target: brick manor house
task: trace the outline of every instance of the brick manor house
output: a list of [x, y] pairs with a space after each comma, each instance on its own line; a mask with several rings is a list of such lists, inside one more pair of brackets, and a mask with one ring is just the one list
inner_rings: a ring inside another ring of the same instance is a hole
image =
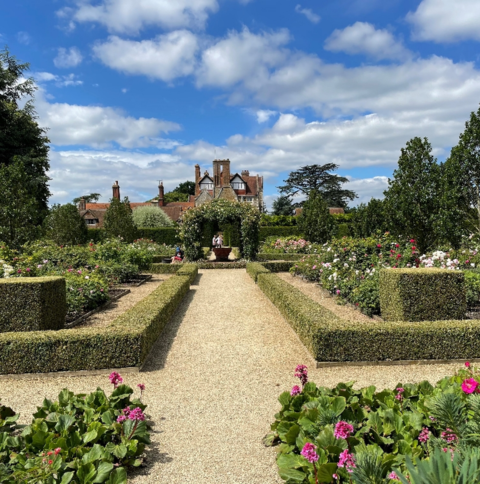
[[[164, 192], [163, 181], [158, 185], [158, 196], [148, 202], [130, 202], [132, 210], [142, 206], [157, 206], [163, 210], [173, 222], [177, 222], [181, 219], [184, 212], [189, 209], [218, 198], [227, 199], [231, 201], [246, 202], [250, 203], [261, 210], [263, 206], [263, 176], [250, 176], [249, 171], [244, 170], [239, 174], [230, 175], [230, 160], [213, 160], [213, 173], [211, 177], [207, 170], [202, 177], [199, 164], [195, 165], [195, 195], [190, 195], [188, 202], [176, 202], [164, 203]], [[81, 199], [78, 206], [80, 214], [89, 228], [99, 228], [103, 226], [104, 218], [109, 203], [86, 203], [84, 199]], [[112, 197], [120, 200], [120, 187], [117, 180], [112, 187]]]

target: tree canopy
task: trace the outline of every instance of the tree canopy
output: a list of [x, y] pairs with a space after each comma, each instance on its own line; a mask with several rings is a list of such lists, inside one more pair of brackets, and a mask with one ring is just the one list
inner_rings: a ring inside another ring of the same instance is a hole
[[154, 206], [142, 206], [133, 210], [133, 220], [135, 224], [138, 228], [155, 228], [171, 226], [173, 225], [173, 222], [161, 208]]
[[101, 194], [97, 193], [92, 193], [90, 194], [81, 196], [73, 199], [73, 204], [78, 205], [82, 198], [85, 200], [85, 203], [93, 203], [98, 201], [101, 196]]
[[283, 195], [278, 196], [273, 202], [272, 207], [272, 215], [281, 216], [289, 216], [293, 215], [294, 207], [292, 202], [289, 196]]
[[298, 224], [307, 240], [317, 243], [325, 243], [331, 239], [336, 229], [336, 223], [329, 211], [328, 203], [323, 199], [321, 194], [317, 191], [312, 190], [309, 194], [308, 198], [303, 207], [302, 213], [299, 218]]
[[126, 196], [122, 202], [116, 198], [110, 199], [110, 204], [105, 214], [104, 227], [106, 234], [110, 237], [121, 237], [126, 242], [131, 242], [135, 239], [136, 233], [136, 227], [133, 220], [132, 211], [128, 198]]
[[50, 210], [49, 214], [44, 221], [45, 235], [59, 245], [73, 245], [85, 243], [88, 237], [88, 229], [84, 220], [80, 215], [77, 208], [74, 204], [69, 204], [61, 205], [55, 204]]
[[[335, 174], [329, 173], [338, 169], [338, 165], [332, 163], [328, 163], [324, 165], [308, 165], [290, 173], [289, 177], [285, 181], [285, 185], [277, 187], [281, 193], [291, 198], [298, 194], [309, 195], [311, 191], [318, 192], [330, 207], [346, 207], [348, 200], [354, 200], [357, 196], [354, 191], [343, 189], [341, 185], [349, 181], [348, 179]], [[297, 203], [296, 206], [300, 206], [303, 203]]]

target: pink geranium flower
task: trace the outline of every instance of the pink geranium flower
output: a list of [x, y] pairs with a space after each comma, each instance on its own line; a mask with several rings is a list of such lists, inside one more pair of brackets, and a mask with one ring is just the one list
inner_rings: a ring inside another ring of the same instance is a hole
[[346, 449], [340, 454], [339, 458], [338, 467], [343, 467], [348, 471], [346, 472], [352, 473], [354, 468], [356, 467], [354, 454], [349, 453], [348, 449]]
[[334, 435], [336, 439], [347, 439], [353, 433], [354, 429], [354, 427], [350, 424], [344, 421], [341, 421], [336, 424], [334, 431]]
[[464, 380], [461, 386], [461, 387], [464, 392], [464, 393], [469, 394], [473, 393], [476, 391], [479, 384], [478, 383], [475, 379], [471, 378]]
[[304, 457], [311, 463], [318, 461], [319, 457], [317, 453], [316, 452], [316, 447], [315, 445], [308, 442], [304, 445], [304, 446], [300, 454]]

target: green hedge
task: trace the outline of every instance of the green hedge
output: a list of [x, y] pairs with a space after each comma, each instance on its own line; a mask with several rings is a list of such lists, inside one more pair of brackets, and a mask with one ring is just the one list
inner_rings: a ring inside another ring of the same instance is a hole
[[294, 264], [294, 262], [288, 261], [269, 261], [265, 262], [262, 262], [262, 264], [260, 264], [271, 272], [275, 273], [276, 272], [288, 272], [290, 269]]
[[148, 272], [154, 274], [172, 274], [176, 273], [181, 266], [180, 264], [166, 263], [154, 263], [149, 266]]
[[[138, 228], [136, 231], [136, 238], [143, 238], [154, 241], [160, 244], [172, 245], [176, 245], [180, 242], [177, 236], [177, 231], [176, 227], [162, 227], [160, 228]], [[105, 230], [102, 228], [88, 229], [88, 236], [89, 240], [93, 240], [95, 242], [100, 242], [106, 238]]]
[[39, 331], [15, 333], [0, 333], [0, 374], [39, 373], [68, 370], [72, 371], [141, 366], [169, 319], [188, 291], [190, 286], [189, 278], [184, 276], [169, 278], [148, 296], [118, 318], [107, 327], [79, 328], [55, 331]]
[[180, 267], [176, 272], [177, 276], [185, 276], [189, 278], [191, 284], [193, 283], [195, 279], [198, 274], [198, 265], [196, 264], [189, 264], [188, 263], [180, 265]]
[[430, 268], [424, 269], [396, 269], [382, 270], [379, 275], [380, 303], [382, 318], [388, 321], [425, 321], [463, 319], [466, 313], [466, 292], [463, 272]]
[[25, 278], [16, 278], [0, 279], [0, 332], [19, 332], [49, 330], [58, 330], [64, 328], [67, 310], [65, 278], [61, 277], [37, 277]]
[[170, 252], [172, 253], [168, 253], [160, 255], [154, 255], [153, 258], [152, 262], [155, 263], [163, 263], [163, 259], [167, 258], [171, 259], [174, 255], [175, 257], [175, 250], [174, 250]]
[[263, 260], [267, 261], [271, 260], [280, 261], [296, 261], [301, 259], [307, 256], [307, 254], [289, 253], [257, 253], [257, 260]]
[[342, 319], [321, 305], [316, 303], [297, 289], [273, 273], [258, 273], [258, 286], [280, 311], [312, 355], [317, 361], [332, 362], [347, 362], [409, 360], [468, 359], [480, 358], [480, 348], [478, 344], [480, 337], [480, 320], [464, 320], [409, 322], [384, 322], [374, 321], [361, 323]]
[[246, 270], [247, 272], [254, 281], [257, 282], [258, 276], [259, 274], [270, 273], [270, 271], [264, 267], [261, 263], [257, 262], [248, 262], [246, 266]]
[[298, 226], [261, 226], [259, 232], [259, 239], [261, 242], [265, 241], [268, 237], [273, 236], [277, 237], [300, 236], [303, 234]]
[[246, 268], [247, 262], [243, 261], [233, 262], [198, 262], [197, 265], [199, 269], [242, 269]]

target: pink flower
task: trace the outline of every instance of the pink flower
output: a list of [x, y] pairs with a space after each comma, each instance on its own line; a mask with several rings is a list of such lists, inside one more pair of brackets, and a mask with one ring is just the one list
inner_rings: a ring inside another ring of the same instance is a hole
[[339, 296], [341, 292], [338, 288], [336, 291], [337, 296], [338, 294]]
[[137, 407], [129, 412], [128, 415], [128, 419], [130, 420], [139, 421], [143, 421], [145, 420], [145, 416], [142, 411], [141, 408]]
[[293, 386], [291, 391], [290, 394], [291, 396], [295, 396], [300, 394], [301, 392], [300, 386], [296, 385], [294, 386]]
[[61, 453], [62, 449], [60, 448], [56, 448], [54, 451], [55, 455], [57, 455]]
[[125, 415], [121, 415], [117, 418], [117, 422], [120, 423], [125, 422], [123, 421], [127, 420], [127, 417]]
[[415, 243], [415, 239], [410, 239], [410, 243], [414, 244]]
[[354, 468], [356, 467], [355, 462], [355, 458], [353, 454], [349, 453], [349, 449], [345, 449], [340, 455], [339, 458], [338, 467], [344, 467], [348, 471], [346, 472], [352, 473]]
[[334, 479], [338, 479], [338, 475], [334, 473], [332, 476]]
[[448, 428], [443, 432], [441, 434], [441, 438], [447, 442], [447, 443], [451, 443], [455, 442], [458, 438], [456, 434], [449, 428]]
[[381, 244], [377, 244], [377, 248], [381, 248], [382, 247]]
[[475, 392], [479, 384], [478, 383], [475, 379], [472, 378], [464, 380], [461, 386], [462, 390], [467, 394], [470, 394]]
[[317, 453], [315, 452], [316, 450], [316, 446], [308, 442], [304, 445], [304, 446], [301, 452], [301, 455], [305, 458], [311, 463], [318, 461], [319, 457]]
[[399, 481], [400, 480], [394, 471], [393, 471], [389, 474], [388, 479], [393, 480]]
[[303, 365], [297, 365], [294, 376], [300, 379], [303, 387], [308, 381], [308, 370], [307, 366]]
[[48, 464], [51, 465], [53, 464], [53, 460], [48, 460]]
[[316, 265], [314, 265], [313, 267], [312, 265], [312, 270], [315, 270], [316, 269]]
[[420, 433], [418, 438], [419, 442], [424, 443], [428, 441], [429, 439], [429, 429], [425, 427], [424, 427]]
[[26, 268], [26, 272], [30, 272], [32, 270], [30, 268]]
[[22, 270], [20, 269], [16, 272], [18, 273], [22, 273]]
[[465, 367], [469, 368], [470, 367], [470, 363], [468, 362], [469, 361], [465, 362]]
[[341, 421], [336, 424], [334, 431], [334, 435], [336, 439], [347, 439], [353, 433], [354, 429], [354, 427], [350, 424], [344, 421]]
[[112, 372], [109, 377], [110, 381], [114, 386], [114, 388], [117, 388], [118, 385], [122, 383], [123, 383], [123, 379], [120, 374], [116, 372]]
[[140, 390], [142, 393], [145, 389], [145, 384], [137, 384], [137, 386]]

